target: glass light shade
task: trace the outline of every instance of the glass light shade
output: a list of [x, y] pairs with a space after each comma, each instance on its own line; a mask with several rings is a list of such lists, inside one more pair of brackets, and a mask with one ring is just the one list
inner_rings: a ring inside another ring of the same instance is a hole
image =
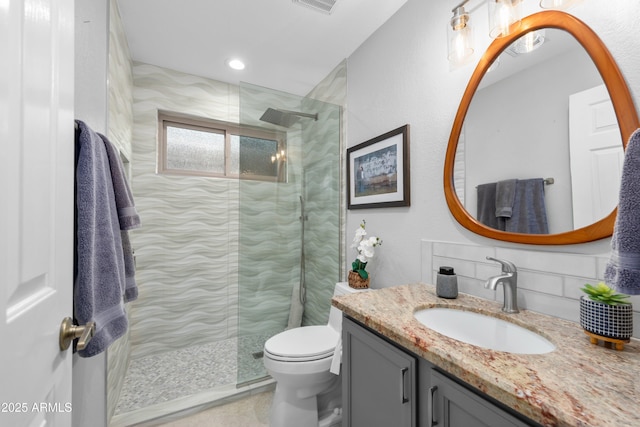
[[490, 36], [492, 38], [504, 37], [518, 30], [521, 21], [522, 13], [521, 0], [489, 0], [488, 4]]
[[472, 55], [474, 51], [473, 46], [473, 33], [472, 28], [469, 24], [469, 16], [461, 6], [454, 13], [454, 17], [452, 18], [448, 27], [448, 59], [451, 65], [457, 66], [466, 62]]
[[540, 7], [544, 9], [548, 9], [565, 10], [581, 2], [583, 0], [540, 0]]
[[540, 29], [542, 30], [532, 31], [527, 33], [523, 36], [518, 39], [512, 44], [510, 48], [513, 52], [517, 54], [521, 54], [528, 53], [539, 48], [544, 43], [545, 39], [545, 29]]
[[496, 70], [500, 67], [501, 63], [501, 61], [500, 57], [497, 57], [495, 60], [487, 70], [487, 73], [489, 73]]

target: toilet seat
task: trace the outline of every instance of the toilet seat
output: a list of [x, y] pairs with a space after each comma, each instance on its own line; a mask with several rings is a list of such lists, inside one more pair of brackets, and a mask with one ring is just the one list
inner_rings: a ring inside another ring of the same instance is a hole
[[287, 330], [276, 335], [265, 342], [264, 349], [265, 356], [274, 360], [296, 362], [300, 362], [317, 360], [332, 357], [339, 338], [339, 333], [332, 328], [325, 325], [307, 326]]

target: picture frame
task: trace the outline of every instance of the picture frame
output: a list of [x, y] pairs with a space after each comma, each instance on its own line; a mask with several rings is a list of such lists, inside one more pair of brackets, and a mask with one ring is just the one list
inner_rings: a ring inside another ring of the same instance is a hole
[[410, 206], [410, 173], [409, 138], [409, 123], [391, 131], [347, 149], [347, 175], [348, 179], [347, 194], [347, 209], [380, 208]]

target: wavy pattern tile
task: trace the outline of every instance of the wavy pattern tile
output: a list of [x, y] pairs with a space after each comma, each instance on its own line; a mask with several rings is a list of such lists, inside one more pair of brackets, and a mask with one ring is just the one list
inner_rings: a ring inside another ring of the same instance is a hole
[[136, 248], [137, 276], [140, 294], [131, 311], [132, 357], [137, 358], [199, 344], [204, 344], [234, 336], [238, 329], [234, 326], [237, 292], [237, 213], [238, 183], [234, 180], [213, 179], [155, 174], [156, 154], [157, 113], [159, 109], [224, 120], [238, 120], [237, 88], [230, 85], [145, 64], [134, 63], [134, 179], [134, 195], [139, 212], [144, 222], [144, 227], [132, 233], [132, 241]]
[[132, 109], [133, 101], [133, 82], [132, 67], [128, 45], [119, 12], [117, 2], [112, 1], [108, 3], [110, 8], [109, 31], [109, 51], [108, 72], [109, 76], [108, 105], [108, 129], [107, 136], [111, 142], [115, 144], [128, 160], [132, 159], [132, 143], [131, 138], [133, 123], [133, 113]]
[[[133, 85], [132, 66], [128, 47], [116, 1], [110, 1], [109, 36], [109, 60], [108, 129], [107, 136], [130, 161], [132, 157], [132, 143], [131, 138], [133, 123], [132, 101], [133, 97]], [[114, 343], [107, 351], [107, 423], [114, 413], [123, 385], [130, 358], [130, 329], [126, 334]], [[131, 307], [127, 306], [127, 315]]]
[[343, 107], [346, 103], [347, 60], [338, 64], [331, 73], [310, 92], [309, 96], [304, 102], [305, 108], [318, 110], [321, 119], [308, 130], [307, 138], [310, 146], [304, 150], [305, 179], [309, 220], [305, 231], [306, 271], [306, 280], [308, 284], [307, 299], [303, 324], [308, 325], [327, 323], [330, 306], [330, 301], [336, 281], [343, 281], [345, 258], [342, 249], [345, 245], [343, 216], [345, 198], [344, 171], [342, 157], [345, 151], [345, 132]]
[[240, 336], [274, 333], [283, 330], [287, 325], [291, 292], [293, 286], [299, 282], [300, 254], [300, 240], [299, 205], [300, 185], [295, 183], [264, 183], [248, 182], [240, 182], [239, 275], [239, 298], [240, 308], [239, 331]]

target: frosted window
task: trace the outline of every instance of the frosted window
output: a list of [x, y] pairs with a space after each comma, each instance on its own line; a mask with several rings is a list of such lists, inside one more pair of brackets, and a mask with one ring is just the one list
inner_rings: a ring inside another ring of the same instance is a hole
[[286, 180], [286, 133], [254, 127], [244, 128], [233, 123], [161, 112], [158, 114], [159, 126], [158, 173], [165, 174], [235, 178], [270, 181]]
[[275, 158], [278, 148], [278, 142], [274, 140], [244, 136], [232, 135], [231, 140], [231, 164], [233, 173], [243, 175], [249, 175], [269, 177], [273, 177], [277, 176], [277, 164]]
[[202, 171], [219, 174], [224, 174], [225, 170], [225, 137], [223, 133], [216, 133], [191, 129], [167, 126], [166, 130], [167, 158], [167, 167], [170, 169]]
[[230, 170], [232, 174], [237, 175], [239, 174], [239, 164], [240, 160], [239, 153], [239, 145], [240, 137], [237, 135], [231, 135], [230, 150]]

